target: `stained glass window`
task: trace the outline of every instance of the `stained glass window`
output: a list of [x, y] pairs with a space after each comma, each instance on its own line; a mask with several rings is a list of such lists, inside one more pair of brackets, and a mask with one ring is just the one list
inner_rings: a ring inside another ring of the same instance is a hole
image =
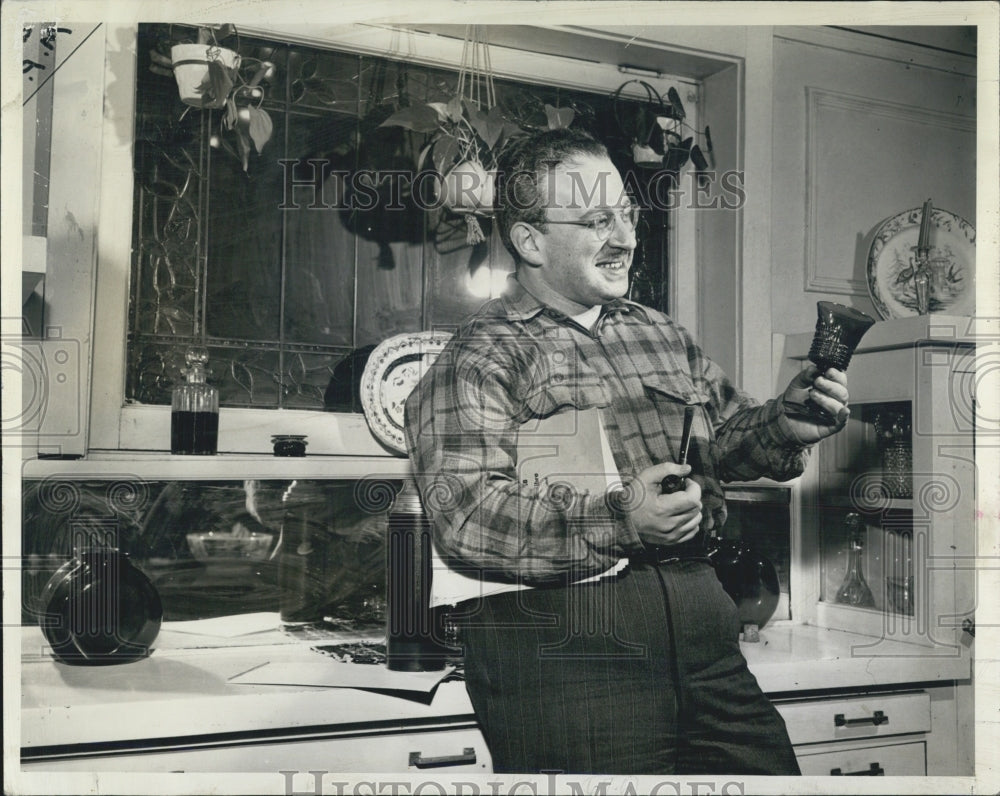
[[[394, 210], [379, 187], [380, 200], [369, 210], [350, 209], [350, 176], [363, 169], [415, 171], [423, 136], [400, 129], [378, 127], [392, 112], [410, 103], [446, 100], [456, 92], [457, 71], [241, 35], [235, 42], [247, 76], [264, 60], [275, 65], [273, 77], [261, 83], [265, 93], [261, 106], [273, 120], [273, 134], [261, 153], [251, 152], [245, 172], [232, 132], [222, 126], [224, 110], [194, 108], [182, 103], [173, 77], [150, 69], [152, 51], [167, 54], [172, 43], [196, 40], [197, 28], [168, 24], [140, 25], [136, 98], [134, 218], [128, 335], [127, 401], [166, 405], [190, 344], [205, 345], [222, 406], [360, 411], [355, 384], [370, 348], [392, 334], [452, 327], [476, 309], [513, 264], [485, 220], [486, 242], [469, 246], [464, 221], [445, 212], [429, 213], [406, 199]], [[544, 103], [575, 108], [575, 123], [607, 141], [620, 133], [613, 101], [605, 94], [498, 80], [498, 99], [527, 118], [544, 112]], [[667, 212], [646, 213], [633, 272], [633, 298], [665, 309], [667, 292]]]

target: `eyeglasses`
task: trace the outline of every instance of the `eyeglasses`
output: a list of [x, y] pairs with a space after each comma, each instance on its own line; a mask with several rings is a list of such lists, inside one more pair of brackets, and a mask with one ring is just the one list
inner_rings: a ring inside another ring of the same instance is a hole
[[546, 219], [545, 224], [551, 224], [572, 225], [590, 228], [599, 240], [604, 241], [610, 238], [615, 228], [616, 221], [619, 220], [627, 230], [634, 231], [638, 224], [641, 208], [635, 204], [630, 204], [619, 208], [606, 210], [588, 219], [566, 220], [556, 220]]

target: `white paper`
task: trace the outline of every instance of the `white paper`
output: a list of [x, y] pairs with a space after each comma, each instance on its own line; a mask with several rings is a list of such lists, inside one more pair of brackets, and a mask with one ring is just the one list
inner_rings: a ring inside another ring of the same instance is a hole
[[[538, 421], [531, 421], [518, 433], [517, 452], [517, 477], [522, 483], [567, 482], [579, 490], [599, 494], [621, 483], [620, 475], [614, 462], [600, 410], [593, 408], [585, 410], [567, 410]], [[487, 580], [478, 573], [467, 574], [451, 568], [432, 547], [432, 571], [430, 607], [456, 604], [463, 601], [531, 587], [525, 584]], [[622, 558], [608, 570], [579, 581], [583, 583], [615, 576], [628, 566], [628, 558]]]
[[280, 622], [279, 612], [258, 612], [253, 613], [215, 617], [208, 619], [164, 622], [161, 629], [175, 632], [226, 638], [231, 638], [278, 629]]
[[391, 671], [382, 665], [345, 663], [329, 660], [313, 662], [277, 662], [269, 663], [231, 677], [228, 682], [236, 684], [307, 686], [416, 691], [428, 693], [442, 680], [456, 669], [453, 665], [437, 671], [423, 672], [403, 672]]

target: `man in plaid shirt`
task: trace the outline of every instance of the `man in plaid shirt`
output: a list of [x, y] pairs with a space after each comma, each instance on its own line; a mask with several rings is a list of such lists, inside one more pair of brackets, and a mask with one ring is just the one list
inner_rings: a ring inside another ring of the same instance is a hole
[[[515, 584], [529, 589], [490, 589], [458, 606], [467, 687], [498, 772], [795, 774], [799, 771], [782, 721], [748, 670], [738, 645], [739, 616], [705, 556], [704, 537], [726, 519], [721, 482], [766, 476], [784, 480], [801, 474], [810, 446], [844, 427], [848, 416], [846, 378], [838, 371], [803, 370], [782, 396], [760, 405], [737, 389], [682, 328], [661, 313], [626, 299], [638, 215], [604, 146], [577, 130], [539, 133], [507, 148], [498, 178], [496, 224], [517, 265], [504, 296], [487, 303], [461, 327], [406, 402], [407, 445], [439, 555], [448, 567], [477, 574], [484, 584]], [[584, 490], [518, 480], [518, 432], [554, 414], [600, 410], [602, 437], [624, 486], [616, 491]], [[675, 465], [687, 406], [695, 407], [689, 465]], [[833, 418], [829, 424], [785, 411], [809, 397]], [[668, 475], [689, 476], [682, 491], [661, 495], [660, 482]], [[624, 558], [629, 566], [606, 573]]]

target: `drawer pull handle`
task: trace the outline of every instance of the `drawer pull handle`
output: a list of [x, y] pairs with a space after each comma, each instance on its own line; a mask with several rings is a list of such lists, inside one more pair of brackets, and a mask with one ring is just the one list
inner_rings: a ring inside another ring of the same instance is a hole
[[423, 757], [420, 751], [409, 752], [409, 766], [422, 769], [456, 765], [471, 764], [475, 764], [477, 760], [475, 749], [471, 747], [465, 747], [462, 754], [434, 757]]
[[884, 776], [885, 772], [878, 762], [872, 762], [867, 770], [852, 772], [844, 772], [840, 767], [831, 769], [830, 774], [833, 776]]
[[871, 717], [848, 719], [841, 713], [835, 714], [834, 719], [835, 726], [840, 727], [861, 725], [870, 723], [875, 726], [888, 723], [889, 719], [882, 710], [876, 710]]

